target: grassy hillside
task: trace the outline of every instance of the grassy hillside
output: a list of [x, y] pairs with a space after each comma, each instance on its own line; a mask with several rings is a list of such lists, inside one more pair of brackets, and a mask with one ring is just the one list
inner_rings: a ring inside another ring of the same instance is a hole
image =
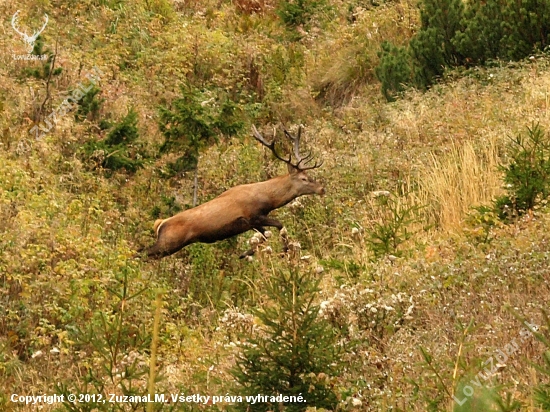
[[[280, 282], [294, 284], [292, 274], [306, 274], [320, 283], [311, 292], [312, 305], [318, 305], [317, 321], [329, 326], [338, 352], [329, 368], [300, 378], [314, 389], [329, 388], [340, 410], [395, 411], [541, 411], [550, 408], [536, 402], [536, 391], [548, 389], [550, 373], [538, 370], [550, 348], [542, 342], [549, 332], [542, 310], [549, 308], [550, 218], [546, 203], [507, 223], [476, 210], [506, 192], [501, 165], [509, 164], [509, 141], [537, 123], [550, 132], [550, 57], [542, 54], [518, 63], [494, 62], [488, 67], [452, 72], [424, 94], [413, 90], [391, 104], [383, 99], [375, 73], [382, 41], [405, 44], [418, 28], [418, 10], [406, 1], [386, 3], [327, 1], [296, 3], [314, 5], [303, 14], [282, 7], [290, 2], [269, 0], [209, 1], [6, 1], [0, 4], [3, 20], [0, 42], [0, 401], [2, 410], [35, 410], [10, 400], [11, 394], [146, 394], [153, 341], [158, 346], [156, 394], [245, 395], [231, 371], [250, 343], [269, 337], [269, 326], [262, 314], [283, 306], [285, 292], [270, 294]], [[223, 99], [233, 102], [242, 128], [233, 136], [223, 135], [202, 145], [197, 166], [199, 204], [238, 184], [267, 180], [285, 169], [250, 136], [253, 123], [267, 135], [280, 120], [293, 129], [303, 123], [305, 143], [325, 164], [310, 174], [325, 184], [326, 196], [307, 196], [272, 213], [286, 225], [294, 249], [283, 255], [277, 232], [261, 246], [253, 261], [238, 260], [253, 233], [210, 245], [196, 244], [158, 262], [134, 258], [135, 251], [154, 242], [152, 223], [193, 205], [193, 170], [172, 171], [181, 152], [160, 150], [165, 138], [159, 126], [159, 107], [171, 108], [185, 86], [194, 93], [194, 102], [208, 113], [217, 113]], [[19, 26], [29, 34], [50, 18], [37, 44], [50, 60], [30, 61], [13, 57], [28, 54], [24, 41], [11, 27], [12, 16], [19, 9]], [[58, 117], [51, 129], [43, 122], [79, 85], [90, 86], [91, 73], [98, 91], [85, 93], [76, 109]], [[44, 410], [145, 410], [145, 404], [87, 402], [76, 405], [42, 405]], [[119, 126], [133, 109], [137, 138], [119, 146], [105, 145]], [[233, 410], [244, 405], [222, 402], [215, 405], [155, 404], [155, 410]], [[482, 385], [471, 383], [511, 341], [517, 344]], [[161, 292], [162, 304], [159, 333], [153, 334], [155, 299]], [[135, 163], [136, 168], [109, 169], [108, 159]], [[537, 326], [541, 335], [523, 334], [522, 318]], [[36, 124], [48, 131], [40, 138], [29, 132]], [[302, 25], [292, 26], [288, 18], [303, 17]], [[468, 399], [461, 407], [453, 398]]]

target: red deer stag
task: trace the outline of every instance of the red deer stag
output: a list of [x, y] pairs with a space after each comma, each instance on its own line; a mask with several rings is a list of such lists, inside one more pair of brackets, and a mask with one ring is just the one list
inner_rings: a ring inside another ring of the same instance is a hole
[[[300, 152], [301, 126], [296, 137], [292, 136], [284, 127], [284, 134], [291, 140], [293, 147], [294, 163], [291, 155], [284, 159], [275, 149], [275, 141], [268, 143], [253, 125], [253, 135], [263, 145], [270, 149], [275, 157], [287, 164], [289, 173], [266, 181], [233, 187], [214, 199], [194, 208], [183, 211], [170, 218], [156, 221], [153, 227], [157, 237], [156, 243], [145, 250], [148, 257], [161, 258], [175, 253], [187, 245], [197, 242], [210, 243], [229, 238], [253, 229], [265, 233], [265, 226], [273, 226], [280, 230], [284, 227], [281, 222], [268, 216], [270, 212], [287, 204], [299, 196], [313, 194], [324, 194], [323, 186], [307, 175], [305, 171], [320, 167], [322, 162], [311, 165], [312, 153], [302, 156]], [[250, 250], [243, 254], [240, 258], [255, 253]]]

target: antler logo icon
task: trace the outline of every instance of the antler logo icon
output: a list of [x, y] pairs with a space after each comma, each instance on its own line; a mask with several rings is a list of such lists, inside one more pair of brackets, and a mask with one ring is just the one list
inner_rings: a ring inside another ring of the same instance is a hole
[[45, 28], [48, 22], [48, 16], [49, 15], [45, 14], [45, 22], [41, 28], [38, 31], [34, 32], [32, 36], [30, 36], [26, 33], [21, 31], [17, 28], [18, 24], [18, 17], [20, 10], [17, 10], [15, 14], [13, 15], [11, 23], [14, 30], [23, 37], [23, 39], [27, 45], [29, 54], [33, 51], [35, 41]]

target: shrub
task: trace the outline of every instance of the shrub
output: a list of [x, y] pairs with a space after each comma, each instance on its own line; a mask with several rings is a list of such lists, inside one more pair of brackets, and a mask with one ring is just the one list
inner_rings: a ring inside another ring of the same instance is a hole
[[75, 119], [79, 121], [89, 120], [92, 121], [98, 121], [100, 113], [104, 100], [103, 98], [99, 98], [98, 95], [100, 95], [101, 89], [100, 89], [94, 85], [88, 92], [84, 94], [82, 98], [77, 102], [78, 106], [77, 110], [75, 113]]
[[[421, 8], [421, 27], [409, 43], [409, 65], [414, 68], [414, 77], [407, 83], [421, 89], [426, 89], [449, 68], [483, 64], [489, 60], [497, 58], [518, 60], [526, 57], [535, 50], [544, 50], [550, 43], [550, 2], [543, 0], [490, 0], [483, 2], [464, 2], [460, 0], [423, 0]], [[389, 57], [380, 62], [378, 72], [382, 74], [391, 71], [395, 66]], [[391, 76], [378, 76], [382, 82], [387, 77], [385, 86], [383, 85], [382, 91], [388, 99], [387, 90], [398, 90], [391, 82]], [[390, 54], [391, 47], [383, 44], [382, 55]], [[389, 93], [390, 99], [394, 97]]]
[[376, 199], [379, 207], [380, 219], [374, 223], [367, 240], [370, 248], [376, 259], [389, 254], [400, 256], [404, 253], [401, 249], [402, 245], [410, 239], [414, 234], [410, 226], [417, 222], [416, 214], [421, 207], [415, 205], [411, 206], [404, 204], [399, 199], [389, 195], [379, 195]]
[[504, 34], [502, 40], [501, 57], [516, 60], [526, 57], [535, 50], [545, 50], [550, 44], [550, 3], [546, 0], [508, 0], [504, 9], [502, 23], [504, 30]]
[[456, 33], [452, 40], [458, 52], [466, 57], [465, 63], [472, 65], [484, 64], [487, 60], [498, 58], [501, 46], [501, 40], [504, 35], [503, 17], [502, 13], [504, 0], [489, 0], [484, 3], [480, 2], [472, 2], [464, 13], [464, 30]]
[[376, 70], [376, 74], [381, 83], [382, 92], [387, 101], [394, 101], [396, 96], [405, 90], [407, 84], [411, 83], [412, 70], [410, 64], [410, 57], [408, 53], [407, 48], [395, 46], [388, 42], [382, 43], [382, 49], [379, 54], [380, 62]]
[[277, 7], [277, 14], [286, 26], [293, 27], [304, 26], [310, 21], [316, 11], [324, 4], [324, 0], [282, 0]]
[[[106, 400], [109, 399], [109, 391], [115, 387], [118, 393], [128, 396], [145, 396], [145, 391], [140, 384], [144, 375], [148, 372], [145, 361], [151, 338], [144, 324], [136, 325], [136, 308], [142, 308], [137, 300], [144, 300], [140, 297], [147, 289], [135, 291], [132, 284], [137, 272], [134, 268], [124, 267], [121, 272], [115, 275], [116, 284], [106, 288], [108, 294], [104, 309], [97, 309], [83, 327], [75, 324], [67, 327], [78, 353], [94, 353], [93, 361], [82, 368], [82, 373], [77, 380], [58, 383], [54, 386], [58, 394], [65, 395], [64, 408], [72, 412], [103, 411], [113, 410]], [[80, 396], [88, 395], [86, 403], [70, 402], [67, 397], [71, 392]], [[80, 362], [79, 356], [75, 354], [75, 363]]]
[[411, 39], [410, 46], [416, 70], [414, 82], [417, 87], [424, 89], [431, 85], [435, 79], [443, 74], [445, 67], [458, 65], [463, 62], [462, 56], [458, 53], [452, 41], [455, 34], [463, 29], [463, 23], [464, 3], [460, 0], [424, 0], [421, 12], [421, 28], [415, 37]]
[[218, 135], [234, 136], [242, 129], [243, 124], [239, 117], [237, 105], [224, 94], [218, 91], [202, 91], [190, 85], [183, 85], [181, 89], [182, 96], [174, 101], [170, 107], [160, 107], [159, 127], [166, 140], [161, 147], [161, 152], [167, 153], [176, 151], [184, 154], [168, 166], [170, 170], [168, 175], [172, 176], [179, 172], [185, 171], [196, 170], [200, 150], [218, 142]]
[[[47, 59], [43, 61], [41, 65], [37, 67], [25, 67], [23, 70], [23, 74], [27, 77], [35, 77], [36, 79], [47, 80], [50, 76], [50, 72], [52, 69], [52, 65], [54, 61], [54, 54], [49, 50], [44, 48], [44, 40], [42, 36], [38, 36], [36, 40], [31, 54], [37, 56], [47, 55]], [[59, 67], [60, 68], [55, 68], [51, 74], [53, 76], [57, 76], [62, 73], [63, 69]]]
[[120, 123], [114, 125], [104, 140], [95, 140], [87, 142], [83, 147], [83, 152], [86, 158], [95, 162], [94, 168], [103, 168], [113, 171], [123, 169], [129, 172], [135, 172], [143, 163], [141, 158], [145, 156], [136, 149], [135, 144], [139, 136], [137, 125], [137, 114], [132, 108]]
[[514, 216], [519, 216], [534, 208], [539, 203], [550, 196], [550, 138], [541, 125], [537, 124], [527, 129], [526, 135], [518, 134], [510, 143], [508, 150], [509, 164], [501, 166], [504, 176], [507, 194], [496, 199], [494, 205], [499, 217], [503, 220], [508, 219]]

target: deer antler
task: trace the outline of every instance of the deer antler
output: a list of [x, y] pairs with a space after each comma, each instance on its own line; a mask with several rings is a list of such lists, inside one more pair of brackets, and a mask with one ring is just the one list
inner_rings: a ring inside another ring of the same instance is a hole
[[303, 125], [299, 125], [298, 134], [296, 137], [291, 135], [289, 131], [283, 126], [284, 135], [291, 140], [293, 144], [294, 155], [298, 163], [295, 166], [297, 169], [302, 171], [314, 169], [320, 167], [323, 163], [322, 159], [319, 163], [315, 162], [313, 166], [304, 167], [313, 160], [313, 154], [309, 151], [304, 157], [300, 153], [300, 142]]
[[278, 154], [275, 148], [275, 140], [274, 140], [270, 143], [266, 141], [264, 137], [260, 134], [254, 125], [252, 127], [253, 134], [256, 139], [263, 145], [270, 149], [276, 158], [292, 166], [294, 166], [291, 162], [291, 156], [289, 155], [288, 159], [283, 158], [283, 157]]
[[296, 169], [302, 171], [308, 170], [320, 167], [323, 163], [322, 161], [318, 163], [317, 162], [312, 166], [304, 167], [313, 160], [313, 156], [311, 152], [304, 156], [300, 155], [300, 147], [299, 149], [302, 127], [300, 124], [297, 137], [292, 136], [284, 126], [283, 127], [284, 134], [293, 142], [293, 152], [296, 162], [297, 163], [292, 163], [292, 154], [289, 155], [287, 160], [278, 154], [275, 148], [275, 138], [271, 143], [267, 142], [263, 136], [258, 131], [255, 126], [252, 127], [253, 135], [258, 141], [271, 150], [275, 157]]

